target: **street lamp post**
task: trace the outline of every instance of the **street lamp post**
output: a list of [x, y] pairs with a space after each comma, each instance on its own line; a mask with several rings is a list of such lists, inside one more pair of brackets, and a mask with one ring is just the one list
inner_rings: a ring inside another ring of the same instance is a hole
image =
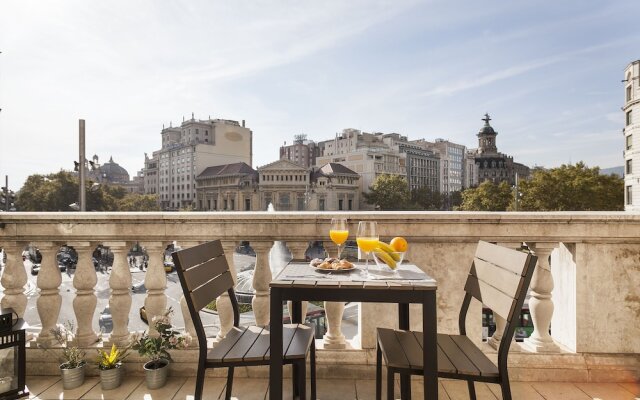
[[79, 204], [80, 208], [79, 211], [86, 211], [86, 201], [85, 178], [85, 120], [80, 118], [79, 123]]

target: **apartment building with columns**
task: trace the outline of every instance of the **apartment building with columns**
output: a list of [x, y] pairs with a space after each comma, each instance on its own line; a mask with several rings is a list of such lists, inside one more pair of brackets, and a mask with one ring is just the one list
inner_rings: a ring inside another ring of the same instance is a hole
[[238, 163], [208, 167], [196, 177], [196, 205], [198, 210], [207, 211], [266, 211], [271, 204], [276, 211], [352, 211], [359, 210], [360, 193], [358, 187], [359, 175], [341, 164], [329, 163], [320, 167], [306, 168], [287, 160], [279, 160], [255, 169], [244, 163]]
[[196, 208], [196, 177], [202, 173], [207, 167], [241, 162], [251, 165], [253, 153], [252, 144], [252, 131], [245, 126], [244, 120], [240, 122], [232, 120], [209, 118], [205, 120], [195, 119], [193, 113], [191, 119], [184, 120], [179, 127], [173, 127], [171, 123], [161, 130], [161, 149], [153, 152], [151, 158], [145, 153], [145, 165], [144, 174], [145, 194], [157, 194], [159, 208], [166, 210], [175, 210], [187, 208]]

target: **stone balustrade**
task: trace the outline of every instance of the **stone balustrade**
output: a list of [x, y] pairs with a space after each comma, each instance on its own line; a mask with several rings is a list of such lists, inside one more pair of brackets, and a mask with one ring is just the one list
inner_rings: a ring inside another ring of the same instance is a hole
[[[377, 220], [382, 240], [401, 235], [411, 243], [406, 257], [438, 280], [438, 320], [440, 332], [456, 332], [463, 287], [478, 239], [516, 248], [524, 243], [539, 256], [539, 264], [531, 283], [529, 306], [536, 329], [515, 358], [518, 368], [542, 368], [564, 362], [568, 370], [584, 370], [588, 379], [597, 379], [594, 370], [614, 370], [639, 379], [638, 362], [634, 355], [640, 353], [640, 333], [636, 325], [640, 317], [640, 215], [625, 213], [563, 213], [354, 212], [340, 214], [349, 219], [351, 233], [355, 231], [359, 220]], [[27, 306], [27, 274], [21, 260], [22, 249], [28, 244], [38, 246], [44, 256], [37, 282], [37, 311], [41, 328], [33, 341], [43, 344], [52, 342], [50, 331], [58, 322], [63, 299], [60, 292], [61, 276], [55, 257], [58, 247], [67, 244], [78, 252], [79, 259], [73, 280], [72, 306], [75, 314], [79, 345], [94, 346], [99, 336], [93, 326], [96, 316], [96, 273], [91, 260], [91, 252], [99, 244], [109, 247], [115, 256], [109, 280], [109, 301], [113, 322], [113, 331], [107, 341], [122, 344], [128, 343], [132, 297], [130, 290], [132, 279], [126, 258], [128, 249], [139, 242], [149, 253], [148, 267], [144, 278], [147, 294], [144, 303], [149, 321], [167, 307], [167, 277], [163, 267], [162, 250], [174, 240], [183, 248], [217, 238], [221, 239], [228, 255], [240, 241], [249, 241], [257, 256], [253, 281], [253, 307], [257, 325], [269, 324], [269, 282], [273, 275], [268, 255], [274, 241], [284, 241], [294, 257], [302, 257], [309, 241], [326, 240], [331, 218], [340, 213], [314, 213], [300, 212], [192, 213], [5, 213], [0, 216], [0, 246], [6, 250], [7, 261], [0, 283], [3, 289], [2, 307], [13, 307], [22, 316]], [[348, 345], [365, 356], [350, 357], [370, 365], [376, 326], [396, 326], [396, 305], [362, 304], [359, 309], [359, 335]], [[328, 330], [319, 360], [348, 363], [337, 349], [346, 347], [340, 324], [344, 304], [326, 304]], [[215, 340], [221, 339], [234, 322], [227, 294], [217, 300], [221, 328]], [[481, 304], [471, 304], [466, 330], [475, 341], [481, 342]], [[419, 329], [421, 323], [418, 308], [412, 308], [411, 328]], [[501, 338], [494, 335], [485, 347], [490, 354]], [[193, 330], [191, 322], [185, 318], [185, 330]], [[593, 364], [575, 367], [582, 362]]]

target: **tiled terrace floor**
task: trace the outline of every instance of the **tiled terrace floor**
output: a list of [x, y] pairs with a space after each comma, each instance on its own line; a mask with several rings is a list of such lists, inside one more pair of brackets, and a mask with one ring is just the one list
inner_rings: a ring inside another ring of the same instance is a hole
[[[163, 389], [147, 390], [143, 377], [127, 377], [119, 389], [102, 392], [98, 377], [88, 377], [82, 387], [64, 392], [59, 377], [41, 376], [31, 376], [26, 379], [32, 399], [81, 399], [146, 400], [193, 399], [194, 378], [172, 377]], [[640, 383], [566, 383], [544, 382], [511, 382], [513, 399], [525, 400], [640, 400]], [[375, 381], [371, 380], [318, 380], [318, 400], [330, 400], [375, 399]], [[268, 399], [268, 384], [266, 379], [246, 379], [236, 378], [234, 382], [233, 398], [240, 400], [259, 400]], [[440, 400], [468, 399], [466, 383], [461, 381], [440, 380]], [[223, 399], [225, 379], [217, 378], [208, 378], [205, 387], [205, 399]], [[497, 385], [482, 384], [476, 384], [477, 396], [479, 400], [498, 400], [502, 398]], [[422, 399], [422, 393], [416, 380], [413, 390], [414, 399]], [[286, 381], [284, 387], [285, 391], [290, 389], [290, 381]], [[290, 392], [286, 392], [284, 398], [291, 398]], [[398, 387], [395, 394], [400, 392]]]

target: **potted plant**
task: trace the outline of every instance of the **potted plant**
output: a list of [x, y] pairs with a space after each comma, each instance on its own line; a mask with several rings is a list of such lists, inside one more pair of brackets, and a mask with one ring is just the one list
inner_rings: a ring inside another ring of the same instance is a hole
[[77, 347], [75, 344], [74, 322], [68, 321], [62, 326], [58, 326], [50, 331], [62, 348], [62, 357], [60, 367], [62, 376], [63, 388], [67, 390], [81, 386], [84, 382], [85, 374], [85, 367], [86, 363], [84, 359], [85, 355], [85, 351]]
[[103, 390], [109, 390], [114, 389], [120, 386], [122, 379], [122, 362], [127, 355], [126, 349], [123, 351], [119, 350], [115, 344], [113, 344], [109, 353], [101, 349], [98, 349], [98, 357], [97, 359], [98, 367], [101, 379], [101, 386]]
[[187, 347], [191, 339], [188, 334], [182, 334], [172, 328], [170, 317], [172, 313], [172, 308], [170, 308], [161, 315], [153, 317], [151, 321], [152, 325], [158, 333], [158, 335], [150, 335], [146, 332], [139, 336], [134, 335], [132, 342], [132, 349], [138, 352], [140, 356], [146, 357], [150, 360], [144, 364], [147, 389], [156, 389], [164, 386], [168, 372], [169, 363], [172, 359], [168, 350]]

